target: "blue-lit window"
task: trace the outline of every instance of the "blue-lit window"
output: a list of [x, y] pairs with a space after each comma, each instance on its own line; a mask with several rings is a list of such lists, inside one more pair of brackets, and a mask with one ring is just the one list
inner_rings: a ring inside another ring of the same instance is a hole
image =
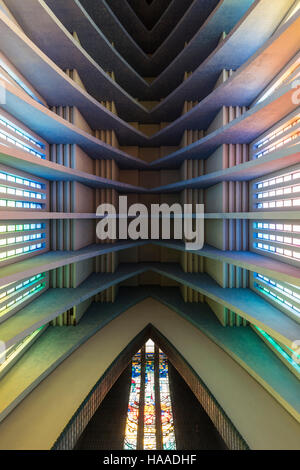
[[28, 254], [37, 253], [46, 248], [46, 223], [40, 223], [14, 223], [10, 224], [8, 223], [0, 225], [0, 263], [19, 256]]
[[47, 244], [43, 243], [38, 243], [36, 244], [29, 244], [26, 246], [15, 248], [9, 249], [4, 251], [0, 251], [0, 262], [12, 258], [22, 255], [28, 254], [39, 251], [45, 248]]
[[276, 302], [294, 316], [300, 319], [300, 288], [290, 284], [286, 283], [279, 282], [262, 275], [258, 273], [254, 273], [254, 288], [258, 290], [262, 295]]
[[[281, 359], [286, 363], [292, 367], [292, 370], [295, 370], [299, 375], [300, 373], [300, 356], [296, 354], [293, 350], [287, 347], [285, 347], [287, 351], [286, 351], [268, 334], [263, 330], [256, 326], [254, 326], [254, 328], [259, 334], [265, 338], [266, 342], [270, 345], [272, 349], [276, 351]], [[292, 359], [295, 358], [296, 360]]]
[[0, 195], [4, 194], [29, 198], [33, 199], [37, 199], [41, 200], [46, 198], [46, 195], [43, 193], [15, 188], [13, 187], [4, 186], [0, 185]]
[[[44, 106], [46, 106], [44, 104], [33, 92], [21, 79], [8, 65], [7, 63], [0, 59], [0, 69], [2, 68], [3, 71], [7, 73], [9, 77], [33, 99]], [[1, 76], [7, 81], [8, 81], [6, 77], [2, 74], [0, 73]]]
[[41, 273], [20, 282], [14, 283], [9, 284], [0, 288], [0, 317], [6, 315], [10, 311], [21, 305], [31, 297], [44, 290], [46, 286], [46, 277], [45, 273]]
[[47, 325], [45, 325], [36, 330], [19, 342], [13, 345], [0, 354], [0, 377], [2, 378], [15, 363], [22, 356], [41, 334], [43, 334], [47, 327]]
[[35, 145], [41, 149], [41, 150], [45, 150], [45, 145], [41, 142], [39, 141], [31, 135], [19, 127], [18, 127], [10, 121], [7, 118], [0, 114], [0, 124], [6, 127], [11, 131], [22, 137], [25, 140]]
[[12, 144], [13, 145], [20, 148], [28, 153], [29, 153], [41, 159], [45, 159], [46, 155], [45, 154], [38, 151], [28, 145], [24, 144], [23, 142], [12, 136], [7, 132], [6, 132], [2, 130], [0, 132], [0, 138], [7, 142]]
[[42, 189], [45, 187], [42, 183], [26, 178], [11, 174], [10, 174], [6, 172], [0, 171], [0, 180], [6, 181], [9, 182], [14, 183], [32, 188], [38, 189]]
[[272, 132], [266, 137], [256, 144], [255, 145], [256, 148], [259, 149], [263, 147], [267, 144], [273, 142], [276, 138], [281, 136], [284, 133], [294, 128], [298, 125], [300, 124], [300, 118], [296, 117], [296, 118], [292, 120], [289, 124], [282, 126], [278, 129], [277, 129]]
[[43, 205], [38, 203], [23, 201], [18, 201], [6, 199], [0, 199], [0, 207], [15, 208], [20, 208], [38, 210], [43, 209]]
[[3, 233], [1, 234], [8, 232], [18, 232], [22, 231], [39, 230], [46, 227], [44, 223], [26, 223], [24, 224], [14, 224], [4, 225], [0, 225], [0, 234]]
[[21, 235], [16, 237], [12, 237], [0, 238], [0, 247], [15, 244], [25, 243], [29, 241], [36, 240], [41, 240], [45, 237], [45, 233], [33, 233], [35, 234], [25, 235]]
[[300, 260], [300, 225], [297, 223], [290, 223], [260, 222], [258, 221], [253, 223], [253, 247], [259, 250], [286, 257], [296, 260]]
[[[282, 147], [291, 143], [300, 137], [300, 132], [296, 132], [280, 140], [269, 146], [260, 152], [259, 152], [255, 154], [255, 158], [260, 158]], [[266, 145], [267, 142], [265, 140], [264, 144], [259, 145]]]
[[[0, 171], [0, 208], [10, 208], [40, 210], [44, 208], [44, 203], [46, 199], [46, 193], [41, 191], [45, 190], [45, 185], [39, 182], [26, 178]], [[34, 199], [37, 201], [26, 200], [26, 198], [30, 199]], [[24, 187], [22, 188], [13, 185], [15, 184]]]
[[275, 177], [263, 180], [255, 183], [253, 196], [254, 200], [254, 209], [275, 209], [298, 208], [300, 205], [300, 170], [295, 170], [288, 173]]

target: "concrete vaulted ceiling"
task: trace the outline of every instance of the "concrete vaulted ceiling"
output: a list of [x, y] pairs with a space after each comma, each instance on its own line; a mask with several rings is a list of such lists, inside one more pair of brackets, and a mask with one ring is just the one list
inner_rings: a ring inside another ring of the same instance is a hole
[[[0, 67], [6, 57], [14, 67], [14, 74], [6, 87], [6, 99], [0, 108], [50, 145], [51, 156], [41, 160], [19, 148], [0, 143], [0, 165], [43, 179], [50, 187], [51, 203], [46, 210], [36, 212], [33, 219], [49, 225], [50, 248], [41, 254], [0, 267], [0, 289], [44, 272], [50, 277], [47, 288], [31, 301], [0, 316], [0, 339], [9, 348], [23, 341], [40, 328], [45, 330], [4, 375], [0, 375], [0, 449], [51, 449], [91, 390], [127, 346], [150, 325], [166, 338], [201, 379], [251, 449], [299, 449], [300, 422], [299, 375], [256, 331], [261, 330], [283, 351], [291, 351], [300, 334], [299, 321], [274, 301], [270, 301], [245, 281], [257, 274], [300, 289], [299, 264], [282, 257], [269, 257], [252, 249], [250, 234], [253, 221], [280, 221], [286, 224], [300, 223], [297, 208], [254, 212], [249, 189], [254, 179], [290, 168], [297, 169], [300, 161], [300, 136], [255, 160], [251, 155], [252, 144], [287, 119], [299, 118], [299, 107], [290, 78], [284, 81], [264, 100], [258, 99], [282, 71], [299, 62], [300, 16], [293, 0], [264, 0], [25, 0], [4, 0], [0, 5]], [[126, 194], [132, 200], [147, 203], [180, 200], [194, 191], [217, 201], [204, 215], [207, 234], [203, 249], [191, 254], [179, 240], [118, 241], [99, 245], [91, 235], [98, 218], [94, 210], [101, 194]], [[229, 164], [208, 164], [227, 147], [249, 148], [249, 158]], [[32, 210], [16, 212], [1, 208], [3, 223], [32, 220]], [[74, 326], [53, 326], [65, 313], [78, 308], [84, 311]], [[71, 185], [75, 202], [86, 197], [80, 189], [85, 188], [96, 196], [90, 205], [83, 203], [84, 209], [76, 210], [68, 203], [71, 191]], [[65, 164], [63, 158], [71, 146], [86, 155], [80, 166]], [[247, 191], [247, 202], [231, 210], [233, 194], [238, 199], [238, 191]], [[104, 160], [118, 166], [119, 176], [99, 171]], [[75, 249], [64, 241], [77, 230], [83, 235]], [[182, 172], [183, 165], [203, 164], [202, 173]], [[114, 301], [100, 302], [99, 297], [113, 289], [119, 290]], [[67, 119], [62, 110], [71, 107], [78, 111], [80, 119]], [[220, 113], [235, 107], [241, 111], [225, 122]], [[182, 146], [183, 136], [192, 131], [200, 132], [196, 138]], [[52, 157], [55, 147], [61, 147], [62, 161]], [[225, 194], [229, 200], [229, 210], [219, 208]], [[115, 133], [117, 144], [103, 136], [103, 132]], [[95, 267], [100, 259], [107, 265], [103, 270]], [[114, 267], [107, 267], [112, 259], [119, 260]], [[56, 197], [65, 199], [63, 205], [56, 204]], [[234, 246], [224, 243], [231, 235]], [[220, 234], [223, 244], [214, 242]], [[202, 262], [202, 270], [193, 271]], [[230, 192], [235, 184], [237, 194]]]

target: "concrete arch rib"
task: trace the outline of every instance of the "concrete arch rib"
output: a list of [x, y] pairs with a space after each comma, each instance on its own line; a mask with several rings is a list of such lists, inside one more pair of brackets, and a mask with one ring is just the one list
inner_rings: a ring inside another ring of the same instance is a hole
[[[5, 420], [0, 427], [0, 440], [2, 448], [34, 449], [48, 449], [52, 447], [57, 438], [99, 378], [128, 344], [149, 322], [168, 339], [202, 379], [248, 444], [253, 449], [294, 449], [298, 447], [299, 439], [299, 425], [261, 385], [255, 380], [236, 362], [218, 346], [190, 323], [156, 300], [147, 299], [131, 308], [111, 322], [79, 348], [67, 359], [28, 396]], [[70, 400], [70, 384], [72, 384], [72, 400]], [[259, 437], [256, 431], [258, 426], [261, 432]], [[99, 361], [92, 360], [98, 355]], [[23, 425], [27, 427], [25, 434]], [[54, 416], [53, 408], [57, 409]]]

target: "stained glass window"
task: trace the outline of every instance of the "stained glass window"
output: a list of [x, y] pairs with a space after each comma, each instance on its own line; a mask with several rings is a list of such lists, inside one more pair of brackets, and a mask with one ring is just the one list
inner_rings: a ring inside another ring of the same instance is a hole
[[153, 341], [149, 340], [146, 344], [146, 354], [145, 387], [145, 396], [144, 419], [144, 450], [156, 450], [156, 427], [155, 418], [156, 420], [155, 411], [155, 388], [154, 365], [154, 354], [155, 350]]
[[170, 392], [168, 362], [167, 356], [163, 352], [157, 348], [151, 339], [146, 344], [144, 348], [135, 355], [132, 361], [132, 374], [127, 419], [125, 433], [124, 449], [131, 450], [141, 449], [148, 450], [164, 449], [165, 450], [175, 450], [176, 446], [173, 416]]
[[127, 418], [125, 434], [125, 438], [124, 449], [131, 450], [137, 449], [138, 424], [139, 408], [140, 397], [141, 375], [141, 351], [139, 351], [132, 360], [132, 372], [131, 385], [129, 399]]
[[160, 392], [161, 414], [162, 427], [163, 449], [166, 450], [175, 450], [176, 448], [174, 428], [173, 416], [171, 400], [169, 384], [168, 365], [168, 361], [166, 356], [160, 349], [159, 354], [159, 380]]

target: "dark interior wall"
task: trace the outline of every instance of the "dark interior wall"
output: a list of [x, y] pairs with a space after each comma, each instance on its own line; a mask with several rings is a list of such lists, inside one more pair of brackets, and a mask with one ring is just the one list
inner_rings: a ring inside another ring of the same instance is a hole
[[128, 0], [128, 2], [145, 25], [148, 29], [152, 29], [152, 28], [159, 19], [160, 17], [171, 2], [171, 0], [158, 0], [160, 1], [154, 0]]
[[174, 425], [177, 449], [180, 450], [226, 450], [227, 448], [221, 437], [203, 408], [191, 390], [173, 366], [169, 362], [169, 375], [171, 395], [173, 408]]
[[131, 379], [131, 365], [129, 365], [106, 396], [75, 446], [75, 450], [119, 450], [123, 448], [124, 436], [127, 415], [127, 411]]

